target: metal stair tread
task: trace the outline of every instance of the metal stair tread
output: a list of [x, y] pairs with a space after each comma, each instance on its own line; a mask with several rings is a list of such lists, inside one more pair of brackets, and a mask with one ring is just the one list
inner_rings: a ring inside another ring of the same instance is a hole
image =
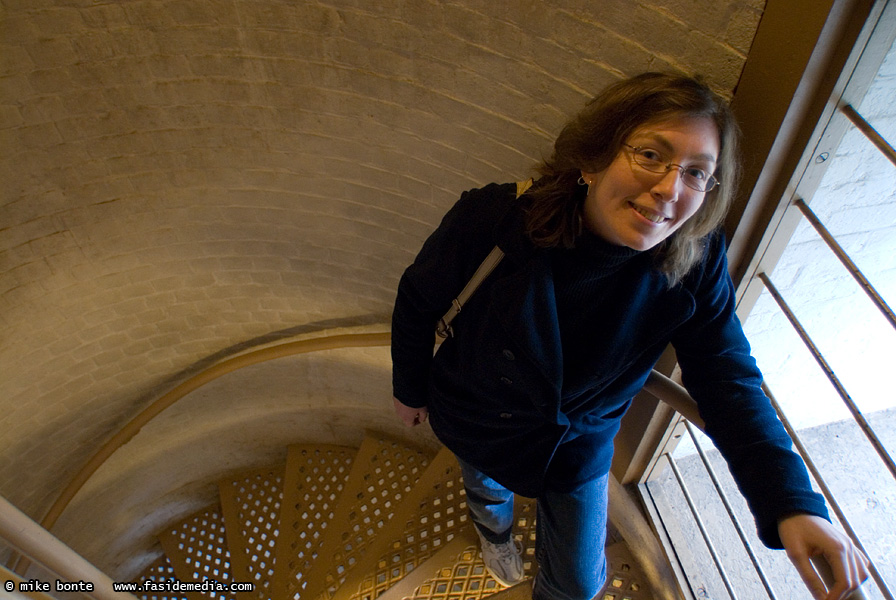
[[331, 600], [349, 600], [355, 597], [377, 597], [411, 572], [459, 535], [468, 525], [460, 469], [450, 452], [443, 448], [431, 461], [414, 487], [396, 507], [396, 513], [366, 548], [362, 556], [345, 574], [345, 582], [332, 596]]
[[301, 579], [316, 557], [322, 532], [327, 528], [330, 518], [347, 482], [354, 459], [358, 449], [334, 445], [303, 445], [291, 445], [288, 449], [283, 488], [284, 498], [280, 513], [279, 533], [274, 563], [279, 566], [270, 587], [275, 598], [293, 598], [301, 589]]
[[340, 527], [328, 527], [324, 532], [317, 551], [321, 559], [313, 562], [309, 571], [303, 574], [304, 585], [303, 598], [329, 597], [339, 587], [347, 569], [351, 568], [363, 552], [393, 515], [397, 505], [412, 489], [430, 460], [430, 455], [419, 448], [413, 448], [405, 443], [385, 437], [367, 435], [357, 451], [348, 480], [333, 514], [332, 523], [339, 523]]
[[258, 597], [266, 597], [275, 568], [274, 552], [278, 537], [276, 528], [283, 496], [282, 489], [285, 466], [258, 469], [219, 482], [219, 496], [227, 533], [226, 537], [231, 561], [231, 572], [235, 581], [254, 583]]

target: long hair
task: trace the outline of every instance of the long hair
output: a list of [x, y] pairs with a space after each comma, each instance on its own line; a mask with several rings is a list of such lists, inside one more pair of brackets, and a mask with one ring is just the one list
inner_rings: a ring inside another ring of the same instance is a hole
[[674, 74], [646, 73], [610, 86], [592, 100], [567, 123], [555, 141], [552, 157], [536, 167], [542, 178], [530, 193], [530, 202], [526, 216], [527, 234], [537, 246], [572, 248], [582, 232], [582, 211], [587, 188], [576, 184], [582, 172], [599, 172], [605, 170], [618, 155], [625, 140], [637, 129], [645, 125], [680, 117], [706, 117], [717, 125], [721, 145], [715, 175], [720, 182], [705, 198], [698, 211], [675, 232], [652, 250], [658, 267], [666, 276], [671, 287], [681, 280], [703, 256], [705, 237], [720, 225], [732, 201], [739, 177], [739, 129], [727, 103], [698, 79]]

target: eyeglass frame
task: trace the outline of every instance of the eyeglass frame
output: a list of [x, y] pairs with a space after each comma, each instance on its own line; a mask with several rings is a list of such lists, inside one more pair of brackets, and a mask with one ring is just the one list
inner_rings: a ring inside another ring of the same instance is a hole
[[[637, 152], [649, 146], [632, 146], [623, 142], [622, 146], [630, 150], [632, 155], [631, 160], [641, 168], [648, 172], [655, 173], [668, 173], [672, 167], [676, 167], [679, 172], [679, 177], [685, 185], [689, 188], [702, 193], [708, 193], [717, 187], [722, 182], [713, 174], [707, 172], [708, 176], [707, 181], [708, 187], [705, 189], [699, 189], [690, 184], [684, 179], [686, 166], [676, 163], [670, 162], [663, 164], [658, 162], [658, 166], [663, 166], [663, 171], [655, 171], [648, 168], [639, 161], [637, 157], [642, 156]], [[705, 172], [704, 169], [698, 169]]]

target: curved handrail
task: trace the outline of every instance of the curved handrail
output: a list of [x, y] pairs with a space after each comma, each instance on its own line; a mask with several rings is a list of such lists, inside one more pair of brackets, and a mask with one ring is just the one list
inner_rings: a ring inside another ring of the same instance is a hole
[[700, 414], [696, 403], [688, 393], [685, 388], [668, 377], [653, 369], [648, 376], [643, 389], [649, 392], [658, 399], [671, 407], [700, 429], [704, 430], [705, 424]]
[[[79, 470], [62, 491], [40, 522], [40, 526], [47, 530], [51, 529], [78, 492], [95, 472], [121, 447], [137, 435], [142, 428], [163, 411], [191, 392], [211, 381], [241, 368], [274, 359], [300, 354], [332, 349], [383, 346], [390, 345], [391, 332], [332, 335], [289, 342], [246, 352], [225, 360], [187, 379], [153, 402], [107, 441]], [[11, 559], [15, 569], [23, 570], [28, 568], [29, 561], [20, 555], [17, 560], [15, 556]]]
[[[346, 334], [313, 338], [280, 344], [244, 353], [223, 361], [191, 377], [160, 397], [130, 421], [95, 453], [73, 477], [39, 523], [46, 529], [51, 529], [76, 494], [105, 461], [119, 448], [131, 440], [147, 424], [160, 413], [188, 394], [213, 380], [247, 366], [282, 357], [325, 350], [345, 348], [386, 346], [390, 344], [391, 333]], [[644, 389], [653, 394], [702, 429], [703, 424], [694, 401], [683, 387], [654, 369], [649, 375]]]

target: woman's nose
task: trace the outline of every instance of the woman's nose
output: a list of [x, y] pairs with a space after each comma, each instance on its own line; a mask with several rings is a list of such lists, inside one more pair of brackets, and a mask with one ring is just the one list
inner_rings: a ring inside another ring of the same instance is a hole
[[672, 202], [677, 201], [680, 191], [680, 187], [683, 183], [680, 176], [680, 169], [676, 166], [670, 166], [666, 172], [659, 179], [651, 189], [652, 195], [659, 200], [666, 202]]

